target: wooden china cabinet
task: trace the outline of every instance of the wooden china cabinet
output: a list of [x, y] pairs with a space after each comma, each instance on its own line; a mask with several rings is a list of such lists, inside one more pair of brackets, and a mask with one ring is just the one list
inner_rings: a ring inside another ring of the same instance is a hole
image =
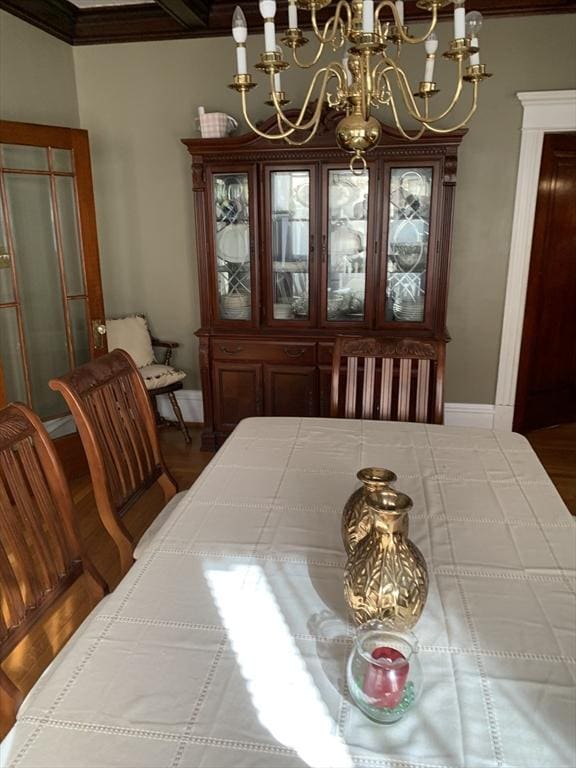
[[465, 132], [442, 136], [432, 135], [412, 143], [384, 130], [380, 145], [367, 156], [368, 169], [356, 176], [348, 168], [348, 157], [336, 146], [330, 114], [312, 143], [299, 148], [263, 139], [252, 133], [236, 137], [183, 140], [192, 158], [202, 325], [198, 332], [204, 409], [203, 449], [217, 448], [240, 420], [254, 415], [329, 416], [331, 363], [334, 340], [338, 334], [448, 338], [445, 323], [451, 234], [458, 146]]

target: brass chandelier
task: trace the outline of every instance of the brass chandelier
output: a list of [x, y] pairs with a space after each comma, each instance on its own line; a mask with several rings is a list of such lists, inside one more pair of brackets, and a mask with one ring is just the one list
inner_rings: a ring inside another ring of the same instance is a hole
[[[339, 147], [352, 155], [350, 166], [353, 172], [362, 173], [366, 166], [365, 153], [378, 144], [381, 133], [381, 123], [371, 112], [382, 107], [389, 107], [396, 128], [406, 139], [416, 140], [427, 130], [437, 133], [449, 133], [466, 125], [477, 108], [478, 84], [489, 75], [480, 62], [478, 36], [482, 23], [482, 14], [473, 11], [466, 14], [463, 0], [418, 0], [416, 6], [431, 12], [428, 30], [421, 36], [412, 36], [404, 21], [404, 1], [383, 0], [375, 5], [374, 0], [338, 0], [331, 18], [320, 25], [316, 14], [330, 4], [332, 0], [289, 0], [287, 28], [280, 41], [291, 53], [292, 60], [297, 67], [308, 70], [316, 67], [327, 45], [335, 52], [341, 48], [344, 52], [342, 59], [317, 68], [311, 79], [305, 99], [296, 117], [289, 118], [282, 109], [290, 102], [282, 89], [280, 73], [289, 66], [276, 42], [275, 22], [276, 0], [260, 0], [259, 8], [264, 21], [265, 49], [255, 67], [269, 76], [270, 95], [266, 103], [275, 109], [277, 132], [263, 133], [254, 125], [248, 114], [247, 93], [257, 85], [248, 72], [246, 55], [247, 23], [241, 8], [235, 8], [232, 30], [236, 45], [237, 71], [230, 86], [241, 94], [243, 117], [253, 131], [269, 140], [282, 140], [295, 145], [304, 145], [314, 137], [320, 124], [324, 104], [344, 114], [336, 126], [336, 137]], [[438, 17], [438, 9], [449, 4], [454, 4], [454, 36], [443, 56], [453, 61], [457, 69], [457, 83], [449, 106], [433, 116], [430, 111], [430, 101], [439, 91], [434, 80], [434, 70], [438, 41], [435, 33]], [[399, 61], [404, 44], [423, 44], [425, 51], [425, 76], [416, 89], [412, 89]], [[298, 8], [311, 12], [310, 25], [318, 46], [314, 55], [307, 61], [302, 60], [299, 50], [309, 42], [298, 25]], [[439, 127], [439, 123], [447, 118], [459, 101], [465, 88], [464, 81], [472, 86], [471, 104], [465, 117], [450, 127]], [[402, 126], [399, 114], [399, 104], [420, 127], [410, 133]]]

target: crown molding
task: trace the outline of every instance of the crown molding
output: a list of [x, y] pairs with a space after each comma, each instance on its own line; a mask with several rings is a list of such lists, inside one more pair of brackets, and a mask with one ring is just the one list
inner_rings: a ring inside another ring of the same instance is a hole
[[[79, 9], [67, 0], [0, 0], [0, 8], [20, 18], [52, 35], [73, 45], [159, 40], [187, 38], [225, 36], [230, 34], [232, 14], [238, 0], [158, 0], [153, 4], [97, 7], [88, 9]], [[474, 7], [488, 17], [494, 17], [570, 13], [576, 12], [576, 0], [475, 0]], [[243, 5], [250, 33], [261, 33], [262, 25], [257, 0], [244, 0]], [[417, 8], [415, 2], [406, 7], [406, 20], [419, 21], [429, 18], [429, 13]], [[278, 19], [287, 17], [287, 0], [279, 0]], [[452, 10], [450, 6], [440, 10], [440, 17], [449, 17]], [[329, 17], [329, 7], [318, 18]]]

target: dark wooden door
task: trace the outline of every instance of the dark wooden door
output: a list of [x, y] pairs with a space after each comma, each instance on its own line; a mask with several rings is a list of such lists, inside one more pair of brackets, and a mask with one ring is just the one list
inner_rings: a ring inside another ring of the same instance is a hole
[[213, 385], [214, 393], [214, 419], [217, 430], [230, 432], [242, 419], [262, 414], [262, 364], [214, 363], [213, 371], [214, 379]]
[[265, 411], [268, 416], [311, 416], [317, 414], [317, 381], [316, 368], [307, 366], [287, 366], [265, 365]]
[[542, 156], [520, 358], [514, 422], [514, 430], [524, 431], [576, 420], [576, 137], [576, 133], [545, 134]]

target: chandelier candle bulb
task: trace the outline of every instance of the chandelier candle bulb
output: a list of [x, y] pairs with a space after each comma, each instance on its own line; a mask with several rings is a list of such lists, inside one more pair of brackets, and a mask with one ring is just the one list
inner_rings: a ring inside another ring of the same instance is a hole
[[247, 37], [247, 27], [246, 20], [241, 8], [237, 6], [233, 15], [232, 32], [233, 38], [237, 45], [236, 50], [237, 74], [242, 75], [247, 75], [247, 61], [245, 44]]
[[372, 34], [374, 30], [374, 9], [373, 0], [363, 0], [362, 11], [362, 32]]
[[275, 0], [260, 0], [259, 9], [264, 22], [265, 51], [268, 53], [272, 52], [276, 52], [276, 43], [274, 18], [276, 11], [276, 4]]
[[398, 17], [398, 25], [402, 27], [404, 26], [404, 4], [403, 0], [396, 0], [395, 5]]
[[[276, 93], [278, 93], [282, 90], [281, 83], [281, 76], [279, 72], [274, 73], [274, 89]], [[282, 53], [280, 46], [276, 45], [276, 51], [280, 54]]]
[[290, 0], [288, 7], [288, 25], [290, 29], [298, 29], [298, 23], [297, 8], [295, 0]]
[[466, 25], [465, 20], [466, 14], [463, 0], [455, 0], [454, 19], [454, 39], [461, 39], [465, 38], [465, 27]]
[[[476, 11], [471, 11], [466, 14], [465, 20], [466, 28], [466, 33], [471, 39], [470, 44], [472, 49], [473, 48], [479, 49], [479, 35], [483, 22], [482, 14]], [[480, 66], [480, 56], [479, 51], [471, 53], [469, 62], [470, 66]]]
[[[480, 65], [480, 55], [478, 50], [476, 53], [472, 53], [470, 56], [469, 62], [471, 66]], [[471, 37], [471, 47], [475, 48], [479, 48], [479, 42], [477, 37]]]
[[433, 82], [434, 76], [435, 57], [438, 46], [438, 40], [435, 33], [431, 33], [428, 37], [425, 42], [426, 59], [424, 81], [427, 82]]

